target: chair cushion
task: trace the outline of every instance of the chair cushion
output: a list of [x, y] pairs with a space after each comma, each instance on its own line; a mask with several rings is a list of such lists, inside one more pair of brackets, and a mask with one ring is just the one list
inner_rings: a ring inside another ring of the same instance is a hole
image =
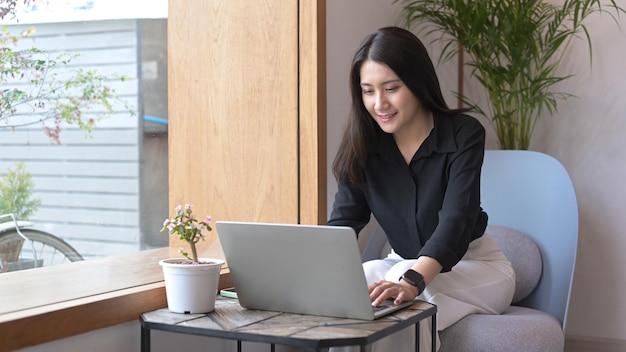
[[542, 260], [540, 252], [536, 244], [526, 235], [516, 230], [509, 227], [497, 225], [489, 225], [486, 232], [491, 234], [507, 258], [511, 263], [516, 275], [516, 287], [512, 302], [515, 303], [519, 302], [528, 296], [534, 289], [539, 281], [542, 271]]
[[562, 352], [564, 348], [564, 335], [559, 321], [551, 315], [535, 309], [511, 306], [502, 315], [473, 314], [465, 317], [455, 324], [440, 332], [441, 347], [439, 352], [502, 352], [513, 351], [536, 352]]

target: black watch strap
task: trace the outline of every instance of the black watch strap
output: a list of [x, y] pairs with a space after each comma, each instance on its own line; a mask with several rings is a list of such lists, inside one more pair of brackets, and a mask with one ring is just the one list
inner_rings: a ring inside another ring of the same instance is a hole
[[421, 295], [425, 288], [425, 283], [423, 275], [422, 275], [416, 271], [411, 269], [408, 269], [399, 279], [403, 280], [413, 286], [417, 287], [418, 289], [418, 295]]

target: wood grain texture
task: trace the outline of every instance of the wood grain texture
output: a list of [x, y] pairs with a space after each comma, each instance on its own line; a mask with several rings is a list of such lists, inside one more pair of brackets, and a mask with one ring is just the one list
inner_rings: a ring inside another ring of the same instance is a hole
[[159, 260], [169, 256], [169, 249], [158, 249], [139, 252], [132, 255], [119, 255], [100, 259], [70, 263], [60, 266], [52, 266], [23, 271], [10, 272], [0, 274], [0, 317], [5, 314], [82, 298], [142, 285], [151, 284], [163, 281], [162, 270], [158, 264]]
[[298, 218], [297, 177], [298, 150], [297, 125], [297, 1], [257, 1], [228, 0], [224, 1], [171, 1], [168, 21], [169, 142], [170, 206], [192, 202], [201, 216], [208, 213], [216, 220], [270, 221], [296, 223]]
[[300, 177], [300, 224], [325, 224], [327, 220], [327, 162], [326, 151], [327, 141], [326, 122], [327, 118], [326, 91], [326, 5], [325, 1], [307, 0], [300, 0], [299, 65], [300, 76], [299, 89], [299, 117], [300, 163], [299, 173]]
[[[164, 285], [153, 284], [146, 287], [124, 290], [109, 294], [93, 296], [88, 299], [76, 300], [20, 312], [18, 317], [8, 320], [4, 315], [0, 316], [1, 320], [0, 325], [0, 351], [10, 351], [75, 335], [135, 320], [139, 314], [147, 309], [156, 309], [166, 306]], [[14, 316], [19, 314], [12, 314], [8, 316]]]
[[[325, 85], [325, 1], [304, 0], [300, 1], [284, 0], [252, 2], [243, 0], [216, 1], [170, 1], [168, 18], [169, 146], [169, 163], [170, 209], [179, 204], [193, 203], [200, 216], [209, 215], [216, 220], [230, 220], [293, 223], [324, 223], [326, 218]], [[214, 232], [202, 246], [209, 247], [219, 245]], [[176, 246], [179, 242], [173, 238], [169, 244]]]
[[[162, 270], [157, 260], [173, 256], [170, 247], [143, 252], [57, 266], [0, 274], [0, 351], [10, 351], [119, 324], [137, 319], [140, 313], [151, 310], [166, 307], [166, 299]], [[220, 279], [219, 289], [233, 286], [228, 269], [224, 266]]]
[[372, 321], [329, 317], [247, 309], [240, 306], [236, 299], [218, 297], [214, 311], [207, 314], [189, 314], [185, 315], [172, 313], [164, 308], [141, 314], [142, 325], [149, 329], [153, 329], [239, 340], [281, 344], [311, 348], [322, 348], [334, 346], [367, 345], [394, 332], [401, 330], [431, 316], [436, 313], [436, 307], [426, 302], [420, 301], [407, 308]]

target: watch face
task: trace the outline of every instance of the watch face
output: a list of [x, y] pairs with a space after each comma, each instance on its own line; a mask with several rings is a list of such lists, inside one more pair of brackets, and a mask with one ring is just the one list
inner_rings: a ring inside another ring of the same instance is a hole
[[411, 271], [408, 271], [404, 274], [405, 278], [409, 279], [415, 286], [420, 280], [420, 277], [421, 275], [414, 271], [410, 270]]
[[424, 280], [423, 276], [417, 272], [413, 270], [409, 270], [403, 275], [404, 279], [414, 286], [418, 287], [421, 291], [423, 289], [422, 287], [424, 284], [423, 280]]

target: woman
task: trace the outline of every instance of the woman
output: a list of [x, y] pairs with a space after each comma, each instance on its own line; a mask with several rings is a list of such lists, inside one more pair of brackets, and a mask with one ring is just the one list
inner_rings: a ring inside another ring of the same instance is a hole
[[[372, 213], [385, 232], [393, 251], [384, 259], [363, 263], [373, 305], [392, 297], [397, 303], [418, 298], [438, 305], [437, 331], [443, 330], [467, 315], [474, 313], [499, 314], [509, 306], [514, 292], [514, 271], [489, 234], [484, 233], [487, 225], [487, 215], [480, 206], [480, 174], [484, 155], [485, 133], [480, 123], [460, 110], [448, 108], [442, 95], [434, 67], [423, 44], [409, 31], [395, 27], [382, 28], [366, 37], [354, 56], [350, 74], [352, 109], [332, 168], [338, 183], [338, 190], [328, 224], [350, 226], [358, 233], [368, 222]], [[413, 347], [412, 329], [408, 329], [374, 345], [374, 349], [385, 351], [402, 351]], [[430, 350], [430, 323], [420, 325], [422, 350]]]

